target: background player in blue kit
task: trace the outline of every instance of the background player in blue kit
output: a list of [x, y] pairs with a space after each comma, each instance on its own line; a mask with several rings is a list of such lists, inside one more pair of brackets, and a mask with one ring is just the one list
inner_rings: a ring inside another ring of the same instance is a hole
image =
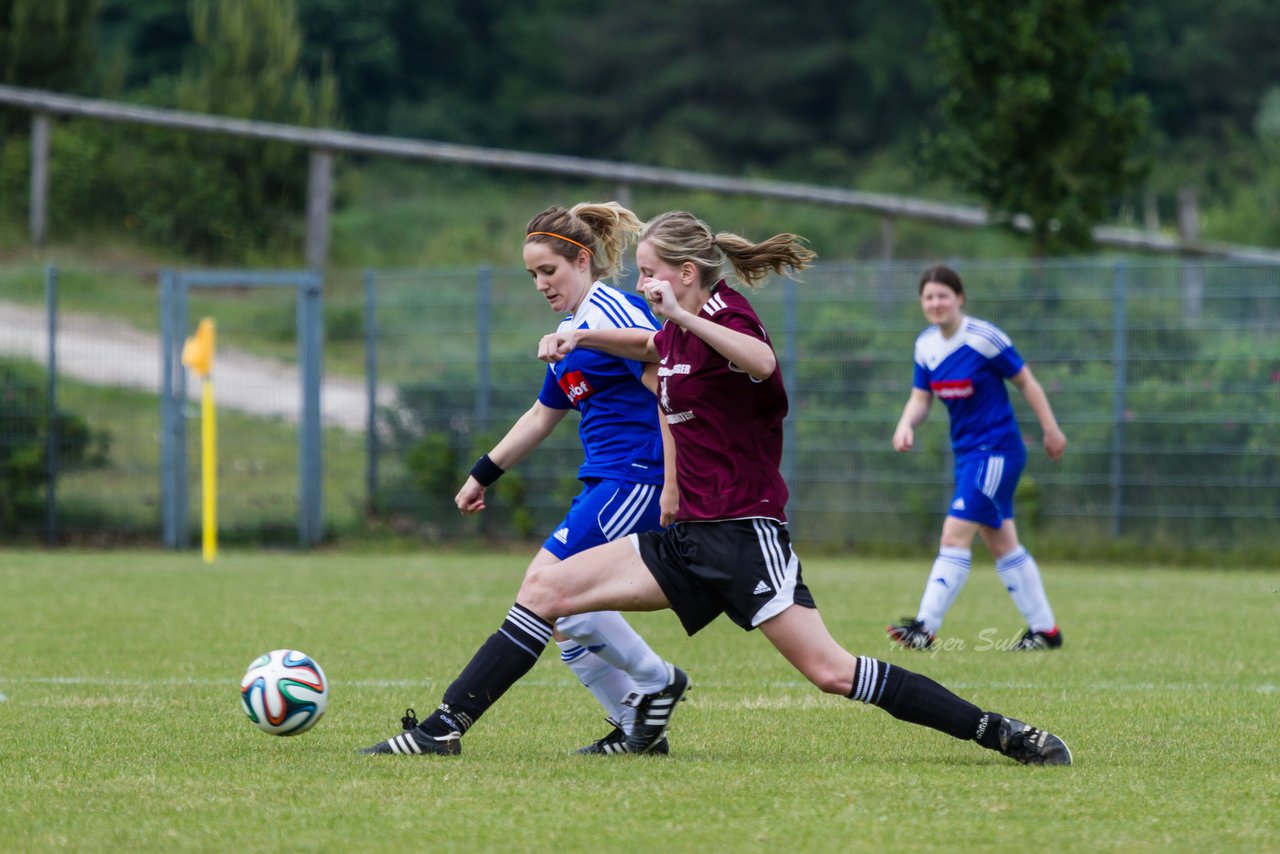
[[[585, 455], [577, 475], [585, 486], [530, 564], [530, 570], [631, 533], [659, 527], [663, 509], [673, 519], [678, 499], [673, 487], [660, 509], [664, 479], [663, 443], [653, 390], [643, 384], [644, 364], [584, 348], [548, 368], [539, 397], [490, 452], [480, 458], [454, 501], [464, 515], [484, 510], [484, 490], [547, 438], [572, 408], [581, 414], [579, 433]], [[529, 221], [523, 255], [526, 267], [552, 311], [567, 313], [558, 330], [641, 329], [652, 334], [659, 326], [640, 296], [612, 288], [599, 281], [617, 273], [623, 252], [641, 224], [632, 212], [612, 202], [548, 208]], [[621, 701], [637, 689], [634, 677], [665, 682], [666, 666], [616, 610], [565, 617], [555, 624], [562, 659], [604, 707], [615, 729], [579, 753], [622, 753], [636, 711]], [[667, 753], [665, 740], [652, 752]]]
[[924, 315], [933, 325], [920, 334], [915, 343], [913, 388], [893, 435], [893, 447], [901, 453], [912, 449], [915, 428], [926, 419], [935, 394], [948, 409], [954, 461], [955, 489], [942, 532], [939, 550], [914, 619], [906, 618], [886, 630], [892, 639], [909, 648], [931, 647], [945, 615], [968, 579], [974, 534], [978, 532], [996, 561], [996, 571], [1029, 625], [1014, 649], [1056, 649], [1062, 645], [1062, 637], [1045, 593], [1036, 561], [1018, 541], [1012, 498], [1026, 461], [1026, 449], [1004, 384], [1006, 379], [1021, 391], [1042, 426], [1044, 448], [1052, 461], [1060, 459], [1068, 443], [1054, 416], [1046, 394], [1005, 333], [990, 323], [964, 315], [964, 288], [959, 275], [946, 266], [935, 266], [923, 273], [918, 290]]

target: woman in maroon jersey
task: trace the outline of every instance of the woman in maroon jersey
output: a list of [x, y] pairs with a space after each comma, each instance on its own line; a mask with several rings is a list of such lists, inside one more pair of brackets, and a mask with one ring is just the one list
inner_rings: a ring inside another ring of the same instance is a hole
[[[770, 338], [748, 301], [719, 275], [726, 262], [746, 287], [757, 288], [770, 273], [805, 270], [814, 256], [794, 234], [779, 234], [757, 244], [733, 234], [713, 232], [692, 214], [671, 211], [646, 224], [637, 247], [638, 287], [664, 325], [656, 334], [635, 330], [573, 330], [544, 337], [539, 356], [553, 362], [580, 346], [658, 364], [660, 413], [674, 444], [680, 503], [675, 523], [663, 530], [633, 535], [575, 554], [559, 564], [531, 568], [507, 617], [446, 692], [441, 707], [418, 727], [365, 750], [370, 753], [458, 753], [462, 732], [537, 661], [557, 618], [589, 611], [673, 609], [690, 635], [723, 613], [745, 630], [757, 629], [818, 689], [882, 707], [895, 717], [973, 741], [1026, 764], [1070, 764], [1070, 751], [1058, 736], [975, 706], [928, 678], [870, 657], [851, 655], [831, 637], [801, 576], [800, 562], [791, 549], [784, 511], [788, 493], [779, 471], [787, 398]], [[636, 709], [636, 722], [627, 740], [627, 752], [646, 753], [660, 741], [690, 682], [684, 672], [670, 664], [666, 685], [645, 686], [630, 702]]]

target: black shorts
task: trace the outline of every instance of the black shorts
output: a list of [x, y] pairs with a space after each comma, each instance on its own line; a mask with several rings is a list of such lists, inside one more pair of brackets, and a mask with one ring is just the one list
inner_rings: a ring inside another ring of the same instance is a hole
[[723, 613], [748, 632], [793, 604], [817, 607], [802, 578], [799, 560], [793, 553], [785, 524], [764, 517], [711, 522], [682, 522], [660, 530], [631, 535], [643, 560], [655, 578], [688, 634], [693, 635]]

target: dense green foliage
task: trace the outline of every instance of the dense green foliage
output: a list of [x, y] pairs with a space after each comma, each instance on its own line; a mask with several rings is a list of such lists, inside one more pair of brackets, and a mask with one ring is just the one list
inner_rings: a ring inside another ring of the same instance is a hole
[[[926, 0], [909, 0], [891, 10], [879, 4], [815, 0], [747, 6], [736, 0], [716, 0], [692, 5], [667, 2], [609, 7], [581, 3], [560, 19], [536, 18], [523, 24], [514, 43], [533, 73], [512, 77], [505, 86], [517, 133], [554, 150], [713, 171], [766, 173], [826, 183], [857, 184], [857, 158], [897, 142], [936, 94], [927, 63], [899, 61], [916, 47], [931, 13]], [[544, 51], [549, 42], [561, 49]]]
[[59, 471], [71, 471], [89, 464], [100, 464], [107, 454], [110, 438], [103, 430], [93, 434], [86, 419], [63, 409], [51, 415], [42, 372], [30, 364], [0, 360], [0, 534], [11, 534], [16, 530], [32, 527], [43, 516], [45, 508], [45, 490], [49, 482], [50, 452], [55, 453]]
[[1126, 88], [1146, 95], [1152, 104], [1154, 119], [1161, 138], [1172, 143], [1221, 141], [1250, 127], [1267, 92], [1280, 82], [1280, 53], [1274, 49], [1280, 41], [1280, 14], [1272, 0], [1139, 0], [1127, 3], [1118, 26], [1135, 60]]
[[61, 91], [75, 91], [82, 88], [95, 60], [96, 17], [100, 0], [0, 0], [0, 82]]
[[1033, 245], [1038, 255], [1054, 249], [1078, 251], [1091, 245], [1090, 227], [1105, 220], [1109, 201], [1133, 186], [1146, 170], [1136, 148], [1147, 132], [1145, 99], [1136, 95], [1117, 100], [1116, 89], [1128, 69], [1128, 56], [1119, 40], [1103, 28], [1122, 4], [1117, 0], [1047, 0], [1030, 4], [1016, 0], [935, 0], [941, 24], [930, 43], [941, 69], [945, 91], [940, 108], [945, 121], [929, 142], [933, 166], [979, 197], [1003, 220], [1025, 212], [1031, 219]]
[[[340, 124], [360, 131], [770, 177], [989, 203], [999, 212], [1026, 211], [1040, 224], [1056, 220], [1061, 238], [1076, 238], [1096, 220], [1138, 218], [1147, 189], [1167, 223], [1178, 186], [1198, 188], [1206, 236], [1242, 242], [1280, 244], [1280, 142], [1266, 105], [1280, 99], [1280, 14], [1269, 0], [1012, 4], [967, 5], [959, 16], [945, 0], [908, 0], [893, 4], [808, 0], [782, 5], [719, 0], [703, 3], [592, 4], [582, 0], [536, 0], [530, 3], [388, 0], [258, 0], [233, 4], [164, 0], [96, 0], [86, 14], [69, 15], [67, 1], [0, 0], [0, 47], [0, 80], [173, 107], [300, 124]], [[52, 233], [65, 236], [89, 226], [136, 233], [151, 245], [230, 262], [298, 257], [305, 155], [277, 147], [70, 122], [55, 132]], [[21, 199], [26, 183], [25, 114], [0, 112], [0, 192]], [[918, 142], [925, 135], [943, 143], [948, 169], [923, 180]], [[968, 85], [957, 68], [990, 57], [982, 85]], [[1135, 156], [1156, 154], [1143, 188], [1133, 188]], [[1141, 134], [1135, 99], [1150, 102], [1151, 131]]]
[[[262, 248], [295, 248], [298, 230], [287, 225], [297, 220], [305, 198], [307, 153], [292, 146], [91, 122], [73, 122], [60, 127], [53, 140], [50, 205], [55, 233], [102, 225], [136, 233], [145, 241], [204, 258], [245, 257]], [[295, 124], [329, 126], [337, 120], [337, 94], [332, 76], [322, 71], [314, 81], [301, 67], [303, 39], [292, 0], [253, 0], [232, 4], [198, 0], [189, 5], [188, 47], [178, 73], [153, 77], [128, 93], [131, 99], [190, 111]], [[0, 153], [0, 187], [18, 193], [27, 168], [25, 138], [13, 135]], [[27, 34], [30, 43], [41, 44], [40, 34]]]
[[[517, 6], [495, 2], [384, 0], [294, 0], [305, 39], [304, 63], [315, 75], [331, 57], [346, 121], [355, 130], [595, 155], [622, 156], [600, 140], [626, 133], [639, 144], [677, 98], [692, 96], [702, 113], [758, 112], [763, 123], [780, 114], [784, 124], [832, 122], [831, 109], [839, 107], [838, 141], [864, 152], [915, 137], [940, 91], [936, 60], [926, 42], [935, 17], [933, 0], [910, 0], [893, 4], [809, 1], [770, 8], [728, 0], [691, 4], [661, 0], [638, 7], [571, 0], [538, 0]], [[1138, 0], [1125, 4], [1109, 25], [1134, 58], [1123, 88], [1148, 95], [1159, 139], [1178, 144], [1250, 129], [1266, 91], [1280, 79], [1280, 17], [1270, 0]], [[187, 0], [100, 0], [101, 68], [125, 65], [115, 85], [126, 92], [180, 72], [191, 38]], [[777, 145], [776, 132], [732, 139], [733, 151]], [[730, 160], [730, 152], [716, 152], [717, 167], [730, 172], [751, 167], [752, 160]], [[601, 129], [555, 126], [562, 118], [583, 117]], [[826, 83], [844, 92], [814, 91]]]

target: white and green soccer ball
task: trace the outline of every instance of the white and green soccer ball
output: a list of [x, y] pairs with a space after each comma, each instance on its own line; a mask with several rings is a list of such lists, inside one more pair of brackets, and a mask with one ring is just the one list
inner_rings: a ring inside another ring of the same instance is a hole
[[324, 714], [328, 703], [328, 682], [322, 669], [312, 658], [297, 650], [279, 649], [261, 655], [249, 665], [241, 681], [241, 698], [243, 709], [251, 721], [266, 733], [284, 736], [298, 735], [312, 728]]

